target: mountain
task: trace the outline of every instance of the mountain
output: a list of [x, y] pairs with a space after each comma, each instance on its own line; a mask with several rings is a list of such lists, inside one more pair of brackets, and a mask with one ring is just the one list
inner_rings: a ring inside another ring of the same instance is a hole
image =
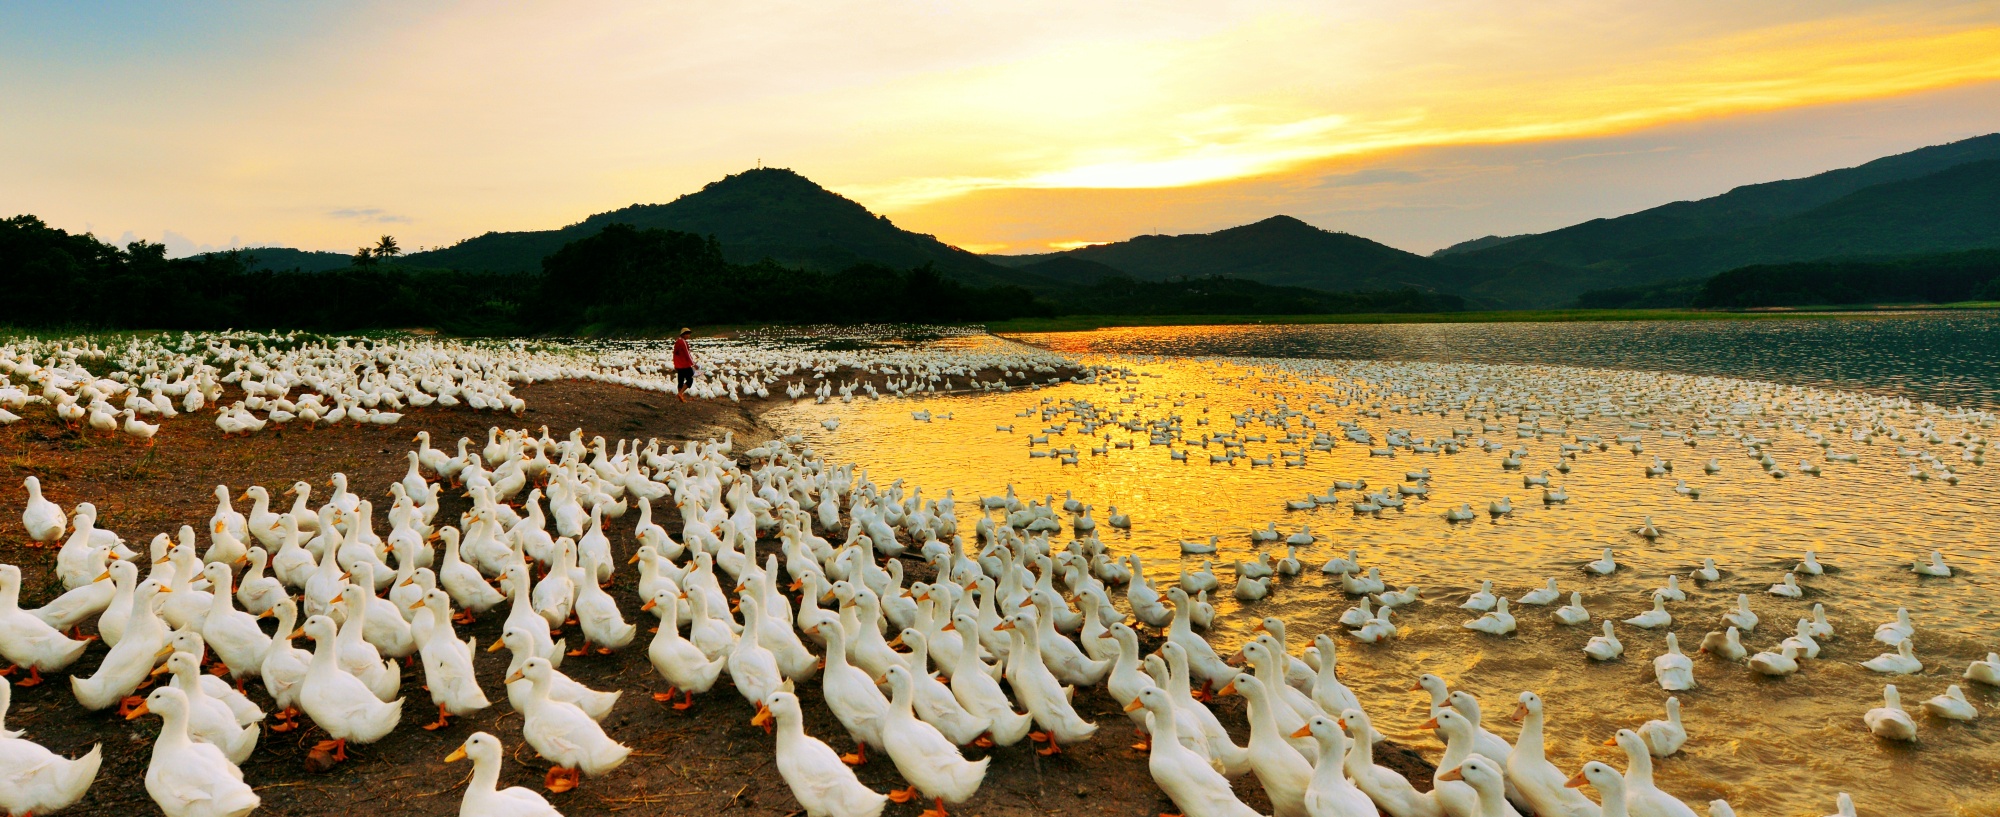
[[352, 256], [343, 253], [320, 251], [311, 251], [278, 247], [261, 247], [240, 250], [248, 268], [269, 270], [277, 272], [299, 271], [304, 272], [322, 272], [346, 268], [352, 264]]
[[1072, 285], [1092, 285], [1105, 280], [1130, 276], [1118, 269], [1099, 262], [1061, 255], [1052, 256], [1031, 256], [1037, 259], [1017, 266], [1003, 264], [1021, 272]]
[[1748, 264], [1794, 262], [1846, 255], [1884, 255], [2000, 246], [2000, 217], [1995, 216], [2000, 187], [1991, 164], [2000, 158], [2000, 133], [1914, 151], [1805, 178], [1744, 186], [1705, 200], [1676, 202], [1618, 218], [1598, 219], [1547, 233], [1526, 236], [1465, 251], [1437, 255], [1438, 262], [1464, 271], [1462, 295], [1511, 307], [1541, 307], [1565, 304], [1586, 290], [1625, 288], [1710, 275]]
[[541, 260], [570, 241], [596, 234], [606, 225], [619, 223], [715, 236], [729, 262], [751, 264], [767, 258], [782, 265], [834, 272], [866, 261], [904, 270], [930, 264], [952, 278], [978, 286], [1014, 284], [1046, 289], [1051, 283], [1030, 273], [1014, 272], [924, 234], [905, 231], [857, 203], [829, 191], [789, 169], [762, 168], [731, 175], [666, 204], [637, 204], [589, 217], [580, 222], [555, 230], [487, 233], [446, 248], [408, 255], [407, 263], [427, 267], [508, 272], [541, 270]]
[[1432, 260], [1353, 235], [1320, 229], [1295, 218], [1283, 215], [1207, 234], [1143, 235], [1125, 241], [1089, 246], [1057, 253], [987, 258], [1021, 269], [1040, 268], [1059, 259], [1095, 262], [1140, 280], [1227, 276], [1266, 284], [1332, 291], [1384, 290], [1413, 286], [1422, 289], [1449, 289], [1455, 271]]
[[1434, 258], [1441, 256], [1463, 253], [1495, 246], [1526, 237], [1522, 235], [1506, 236], [1488, 235], [1479, 238], [1461, 242], [1433, 251], [1430, 256]]

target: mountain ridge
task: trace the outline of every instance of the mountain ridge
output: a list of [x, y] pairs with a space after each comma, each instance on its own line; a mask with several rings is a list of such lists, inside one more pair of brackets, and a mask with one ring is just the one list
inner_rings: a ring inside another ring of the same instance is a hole
[[[1556, 306], [1588, 290], [1636, 286], [1714, 274], [1742, 264], [1800, 261], [1846, 254], [1873, 254], [1974, 248], [2000, 244], [2000, 229], [1972, 232], [1902, 250], [1889, 234], [1901, 229], [1926, 229], [1926, 219], [1911, 202], [1891, 202], [1878, 195], [1852, 198], [1872, 189], [1934, 176], [1951, 182], [1954, 168], [2000, 159], [2000, 133], [1940, 144], [1806, 177], [1745, 185], [1708, 199], [1672, 202], [1623, 216], [1596, 219], [1471, 250], [1434, 256], [1440, 263], [1463, 270], [1467, 296], [1515, 307]], [[1826, 216], [1807, 216], [1842, 201], [1847, 223], [1872, 222], [1875, 244], [1860, 244], [1852, 235], [1815, 235], [1807, 228], [1836, 229]], [[1957, 180], [1990, 185], [1983, 177]], [[1839, 245], [1839, 250], [1819, 246], [1822, 241]], [[1861, 212], [1871, 205], [1877, 208], [1872, 217]]]
[[1325, 230], [1288, 215], [1275, 215], [1258, 221], [1213, 232], [1172, 235], [1148, 234], [1121, 241], [1044, 254], [1005, 256], [1001, 263], [1023, 268], [1057, 259], [1089, 261], [1107, 266], [1139, 280], [1154, 281], [1176, 278], [1233, 277], [1278, 286], [1298, 286], [1332, 292], [1395, 289], [1411, 286], [1432, 291], [1451, 285], [1454, 271], [1420, 256], [1348, 233]]
[[542, 260], [570, 241], [596, 234], [609, 224], [666, 229], [716, 237], [731, 263], [754, 263], [767, 259], [779, 264], [830, 273], [860, 263], [875, 263], [898, 268], [913, 268], [929, 264], [951, 277], [975, 286], [1028, 285], [1040, 288], [1050, 284], [1033, 276], [1012, 272], [926, 234], [911, 232], [787, 168], [760, 168], [732, 174], [664, 204], [635, 204], [590, 216], [573, 224], [550, 230], [487, 233], [448, 247], [405, 256], [408, 263], [424, 266], [511, 272], [539, 270]]

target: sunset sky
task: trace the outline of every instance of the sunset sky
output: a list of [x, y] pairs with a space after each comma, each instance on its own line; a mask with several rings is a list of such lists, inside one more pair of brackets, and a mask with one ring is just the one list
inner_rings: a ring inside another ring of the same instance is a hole
[[25, 213], [109, 240], [166, 240], [175, 253], [255, 244], [345, 251], [391, 232], [410, 250], [497, 230], [549, 229], [634, 202], [662, 202], [758, 163], [791, 168], [911, 228], [979, 252], [1032, 252], [1147, 233], [1208, 231], [1283, 213], [1418, 252], [1491, 233], [1537, 231], [2000, 130], [2000, 2], [1708, 2], [1704, 0], [1484, 2], [928, 2], [714, 2], [710, 3], [9, 3], [0, 11], [0, 215]]

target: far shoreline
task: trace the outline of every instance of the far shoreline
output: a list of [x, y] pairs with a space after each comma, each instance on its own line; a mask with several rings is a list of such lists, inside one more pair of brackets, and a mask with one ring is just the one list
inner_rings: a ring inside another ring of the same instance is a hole
[[1089, 331], [1116, 328], [1193, 326], [1438, 324], [1443, 323], [1552, 323], [1575, 322], [1689, 321], [1867, 318], [1884, 317], [1923, 312], [2000, 311], [2000, 302], [1971, 302], [1952, 304], [1871, 305], [1827, 307], [1788, 307], [1745, 310], [1625, 309], [1504, 310], [1420, 313], [1371, 313], [1276, 315], [1084, 315], [1013, 319], [983, 324], [988, 333], [999, 335]]

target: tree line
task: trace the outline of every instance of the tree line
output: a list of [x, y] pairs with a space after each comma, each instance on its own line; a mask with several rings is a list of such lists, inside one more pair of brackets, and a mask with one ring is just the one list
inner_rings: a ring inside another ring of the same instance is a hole
[[255, 249], [168, 259], [163, 245], [138, 240], [117, 248], [88, 234], [72, 234], [25, 215], [0, 221], [0, 294], [0, 325], [34, 328], [180, 329], [277, 328], [334, 331], [428, 327], [459, 335], [636, 334], [666, 332], [684, 325], [775, 323], [962, 323], [1065, 314], [1303, 314], [1458, 310], [1465, 306], [1457, 297], [1408, 289], [1390, 292], [1334, 293], [1222, 277], [1143, 282], [1116, 277], [1050, 294], [1013, 286], [976, 287], [954, 280], [928, 265], [909, 270], [862, 262], [834, 272], [795, 269], [769, 262], [731, 264], [714, 237], [616, 224], [567, 244], [544, 259], [539, 273], [492, 273], [418, 267], [395, 263], [399, 247], [390, 235], [356, 253], [350, 266], [321, 272], [272, 271], [253, 264]]
[[1687, 279], [1588, 292], [1580, 295], [1575, 306], [1583, 308], [1753, 308], [1787, 306], [1832, 306], [1893, 303], [1945, 303], [2000, 300], [2000, 248], [1886, 258], [1836, 259], [1739, 267], [1705, 279]]

